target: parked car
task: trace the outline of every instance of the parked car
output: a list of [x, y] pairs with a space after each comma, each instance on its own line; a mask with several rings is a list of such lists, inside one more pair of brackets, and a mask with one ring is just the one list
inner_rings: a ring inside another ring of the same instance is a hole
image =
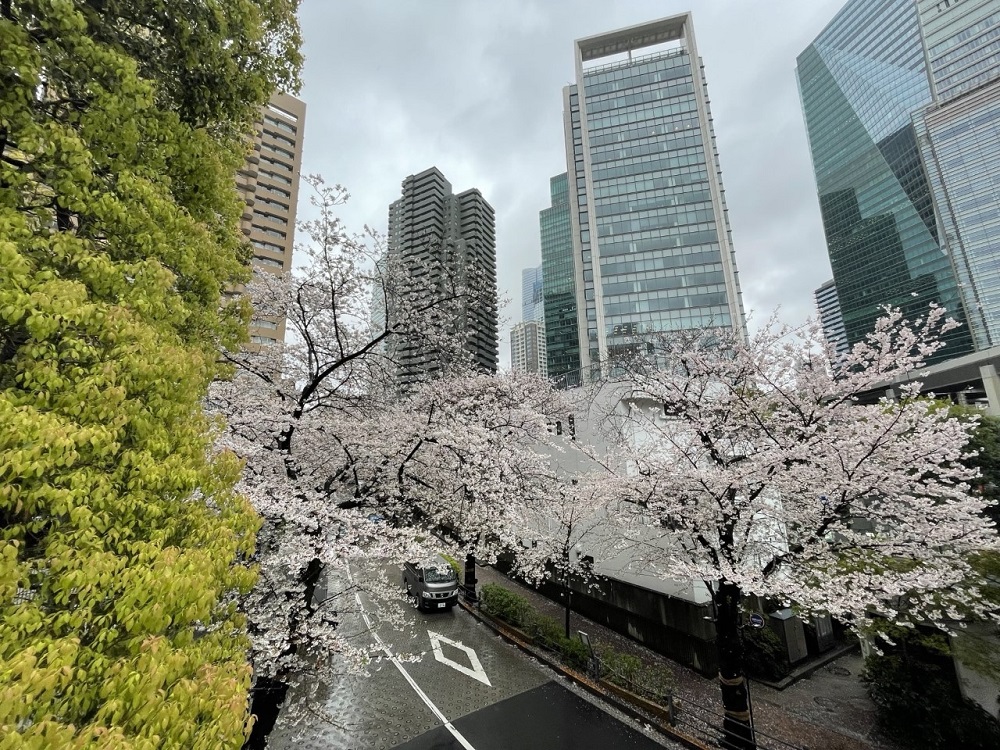
[[458, 602], [458, 579], [454, 570], [448, 562], [440, 557], [424, 563], [406, 562], [403, 567], [403, 583], [408, 595], [415, 597], [418, 610], [449, 610]]

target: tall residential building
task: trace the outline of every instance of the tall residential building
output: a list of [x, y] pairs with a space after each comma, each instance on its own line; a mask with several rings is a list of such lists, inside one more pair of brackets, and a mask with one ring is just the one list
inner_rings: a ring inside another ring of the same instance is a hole
[[543, 266], [522, 269], [522, 322], [537, 321], [544, 321], [543, 286]]
[[543, 299], [548, 375], [558, 387], [573, 387], [581, 384], [580, 342], [578, 337], [577, 300], [575, 277], [574, 250], [568, 175], [564, 173], [550, 179], [551, 206], [541, 211], [539, 216], [543, 279]]
[[512, 370], [521, 372], [536, 373], [546, 378], [548, 374], [546, 356], [546, 345], [544, 324], [539, 321], [527, 321], [515, 325], [511, 331], [510, 338]]
[[840, 307], [836, 286], [833, 280], [829, 280], [817, 289], [814, 294], [819, 314], [820, 323], [825, 339], [837, 355], [847, 352], [849, 348]]
[[[277, 273], [288, 271], [292, 263], [299, 179], [301, 167], [306, 107], [305, 103], [292, 96], [278, 93], [272, 96], [268, 104], [263, 107], [256, 125], [253, 150], [237, 175], [237, 186], [246, 204], [242, 219], [242, 228], [253, 246], [253, 264], [256, 269]], [[251, 343], [261, 346], [273, 345], [284, 340], [286, 320], [256, 317], [250, 322]]]
[[926, 313], [928, 303], [937, 302], [964, 325], [947, 335], [948, 344], [934, 360], [950, 359], [1000, 344], [1000, 180], [1000, 41], [1000, 0], [850, 0], [798, 59], [797, 72], [830, 257], [848, 343], [852, 345], [870, 331], [884, 304], [899, 307], [910, 318]]
[[494, 210], [476, 188], [455, 195], [452, 186], [435, 166], [420, 173], [408, 176], [402, 183], [402, 197], [389, 206], [389, 258], [398, 263], [411, 277], [413, 294], [431, 293], [456, 280], [474, 293], [454, 311], [454, 319], [442, 321], [437, 335], [441, 345], [435, 346], [433, 337], [393, 341], [392, 347], [397, 369], [397, 383], [403, 388], [443, 373], [451, 365], [456, 348], [484, 372], [496, 372], [498, 364], [498, 308], [496, 290], [496, 255]]
[[608, 359], [641, 350], [643, 334], [713, 326], [743, 329], [744, 315], [704, 71], [697, 49], [690, 13], [580, 39], [575, 42], [576, 84], [564, 88], [564, 115], [573, 238], [581, 365], [589, 377], [598, 377]]

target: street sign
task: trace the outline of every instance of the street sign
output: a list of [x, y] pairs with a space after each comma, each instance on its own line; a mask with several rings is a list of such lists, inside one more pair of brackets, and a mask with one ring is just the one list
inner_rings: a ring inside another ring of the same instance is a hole
[[763, 627], [765, 623], [764, 617], [758, 613], [752, 613], [749, 618], [749, 622], [750, 626], [756, 629], [759, 629]]

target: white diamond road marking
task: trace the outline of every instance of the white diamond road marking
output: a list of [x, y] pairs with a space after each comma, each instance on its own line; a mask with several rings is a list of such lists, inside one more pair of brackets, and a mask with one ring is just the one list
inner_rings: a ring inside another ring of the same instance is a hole
[[[435, 659], [439, 662], [491, 687], [492, 686], [474, 650], [459, 641], [454, 641], [433, 631], [427, 630], [430, 639]], [[441, 647], [441, 643], [445, 643], [464, 652], [468, 656], [471, 667], [460, 664], [444, 656]]]

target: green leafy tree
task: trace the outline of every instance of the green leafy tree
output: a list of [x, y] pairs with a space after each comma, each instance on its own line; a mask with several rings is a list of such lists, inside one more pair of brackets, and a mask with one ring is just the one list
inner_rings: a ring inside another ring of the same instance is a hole
[[978, 421], [971, 433], [968, 447], [976, 453], [965, 460], [968, 465], [979, 470], [980, 478], [976, 486], [977, 491], [992, 504], [986, 512], [994, 522], [1000, 524], [1000, 418], [985, 414], [975, 409], [954, 405], [949, 410], [952, 415], [966, 420], [974, 415]]
[[223, 289], [248, 277], [233, 176], [245, 153], [245, 136], [259, 107], [276, 87], [293, 87], [300, 60], [294, 0], [0, 0], [0, 748], [238, 748], [247, 734], [247, 693], [250, 683], [244, 623], [231, 600], [252, 585], [254, 572], [242, 563], [252, 550], [258, 519], [232, 488], [242, 468], [231, 455], [210, 456], [211, 423], [202, 415], [200, 403], [218, 368], [218, 349], [245, 336], [246, 305], [224, 300]]

